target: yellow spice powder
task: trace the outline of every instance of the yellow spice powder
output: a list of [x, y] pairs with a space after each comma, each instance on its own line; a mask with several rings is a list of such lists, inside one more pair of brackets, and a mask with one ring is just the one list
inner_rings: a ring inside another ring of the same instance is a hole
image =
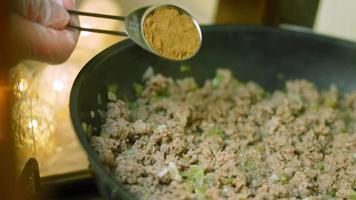
[[184, 13], [179, 12], [176, 8], [172, 7], [163, 7], [155, 10], [148, 15], [145, 19], [143, 26], [143, 32], [145, 37], [151, 48], [164, 57], [175, 59], [182, 59], [190, 57], [200, 48], [200, 35], [198, 30], [191, 18]]

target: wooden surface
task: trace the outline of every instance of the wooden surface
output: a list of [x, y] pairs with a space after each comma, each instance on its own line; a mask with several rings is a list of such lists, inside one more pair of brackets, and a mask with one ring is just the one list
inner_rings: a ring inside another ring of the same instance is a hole
[[216, 23], [223, 24], [254, 24], [261, 25], [263, 22], [267, 0], [219, 0], [218, 10], [216, 16]]
[[216, 23], [223, 24], [238, 24], [259, 25], [278, 26], [281, 24], [290, 24], [309, 27], [313, 26], [314, 21], [317, 10], [319, 0], [248, 0], [220, 0], [216, 17]]

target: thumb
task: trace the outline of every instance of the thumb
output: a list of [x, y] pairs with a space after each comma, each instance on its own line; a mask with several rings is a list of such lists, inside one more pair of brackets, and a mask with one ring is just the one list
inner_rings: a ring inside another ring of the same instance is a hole
[[70, 18], [69, 14], [64, 7], [62, 0], [16, 0], [15, 4], [15, 8], [18, 14], [27, 19], [31, 21], [36, 21], [36, 22], [45, 26], [57, 29], [63, 29], [68, 23]]

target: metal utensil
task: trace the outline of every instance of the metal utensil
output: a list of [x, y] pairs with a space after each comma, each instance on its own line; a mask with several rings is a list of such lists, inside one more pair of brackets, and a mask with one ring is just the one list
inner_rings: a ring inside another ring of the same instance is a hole
[[[143, 48], [153, 53], [162, 57], [164, 57], [152, 48], [150, 46], [144, 35], [143, 30], [143, 26], [145, 18], [152, 12], [159, 8], [166, 7], [172, 7], [176, 9], [180, 12], [190, 17], [197, 30], [199, 34], [199, 42], [201, 45], [202, 38], [200, 27], [194, 18], [186, 11], [176, 6], [172, 5], [168, 5], [157, 5], [144, 7], [137, 10], [133, 12], [126, 17], [122, 16], [117, 16], [94, 13], [91, 13], [73, 10], [68, 10], [69, 13], [73, 15], [79, 15], [93, 17], [109, 19], [124, 21], [124, 24], [126, 31], [118, 31], [98, 29], [88, 28], [82, 27], [72, 24], [68, 24], [67, 26], [78, 30], [83, 31], [93, 32], [107, 34], [122, 36], [127, 36], [137, 44]], [[181, 59], [177, 58], [177, 60], [185, 60], [190, 58], [194, 56], [198, 52], [200, 45], [199, 47], [190, 57], [186, 57]]]

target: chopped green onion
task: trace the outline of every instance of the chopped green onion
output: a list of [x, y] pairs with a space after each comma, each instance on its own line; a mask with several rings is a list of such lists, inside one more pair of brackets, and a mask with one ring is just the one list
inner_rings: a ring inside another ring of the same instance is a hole
[[238, 80], [234, 80], [234, 84], [236, 88], [237, 88], [243, 85], [243, 83], [242, 83]]
[[197, 187], [197, 185], [194, 190], [194, 191], [197, 195], [199, 199], [207, 199], [205, 198], [206, 196], [205, 197], [206, 187], [200, 186]]
[[118, 86], [115, 84], [109, 84], [107, 87], [108, 92], [107, 94], [107, 98], [112, 101], [116, 101], [117, 100], [117, 96], [116, 95], [118, 90]]
[[156, 99], [160, 99], [165, 98], [170, 96], [170, 93], [168, 88], [164, 88], [162, 89], [158, 91], [157, 90], [157, 95], [155, 97]]
[[82, 122], [81, 126], [82, 126], [83, 131], [90, 137], [92, 132], [92, 126], [87, 124], [86, 122]]
[[87, 133], [88, 129], [88, 126], [86, 122], [82, 122], [81, 125], [82, 128], [85, 133]]
[[130, 102], [127, 96], [125, 94], [123, 97], [123, 101], [127, 104], [131, 103]]
[[116, 84], [109, 84], [107, 87], [107, 91], [109, 92], [116, 93], [118, 90], [118, 85]]
[[204, 170], [198, 166], [196, 165], [191, 165], [189, 169], [185, 172], [184, 172], [181, 174], [184, 179], [193, 181], [194, 182], [199, 181], [204, 178]]
[[316, 162], [314, 167], [320, 171], [323, 171], [324, 170], [324, 166], [322, 161], [318, 161]]
[[244, 161], [242, 166], [244, 170], [248, 171], [252, 171], [252, 170], [256, 169], [256, 165], [254, 161], [249, 159], [248, 159]]
[[194, 186], [193, 182], [189, 181], [184, 183], [184, 188], [185, 186], [186, 191], [191, 192], [195, 191], [194, 190]]
[[336, 188], [332, 188], [331, 190], [326, 193], [332, 197], [335, 197], [336, 195], [337, 189]]
[[274, 183], [278, 182], [284, 185], [287, 184], [288, 184], [289, 180], [289, 179], [288, 175], [283, 173], [279, 175], [278, 175], [274, 173], [273, 173], [270, 178]]
[[129, 102], [128, 105], [129, 105], [129, 109], [133, 110], [138, 108], [139, 106], [137, 102], [138, 101], [132, 101], [134, 102]]
[[287, 184], [288, 184], [289, 180], [288, 176], [286, 174], [282, 174], [281, 173], [279, 182], [284, 185]]
[[223, 76], [219, 74], [218, 74], [212, 79], [212, 83], [213, 87], [219, 87], [219, 86], [221, 83], [223, 79]]
[[93, 120], [95, 117], [95, 112], [94, 111], [90, 111], [90, 115]]
[[258, 144], [256, 147], [258, 151], [262, 154], [266, 153], [265, 152], [265, 146], [262, 144]]
[[186, 189], [192, 190], [192, 188], [194, 188], [194, 192], [198, 195], [198, 197], [203, 199], [205, 198], [205, 194], [206, 188], [204, 184], [204, 180], [205, 174], [203, 169], [196, 165], [191, 165], [189, 169], [181, 174], [181, 175], [185, 181], [186, 180], [189, 187]]
[[185, 72], [190, 72], [191, 71], [191, 67], [187, 65], [181, 65], [179, 69], [180, 71], [180, 72], [184, 73]]
[[225, 185], [232, 185], [234, 180], [234, 178], [233, 177], [229, 177], [225, 179], [224, 178], [223, 183]]
[[223, 136], [223, 131], [217, 126], [215, 126], [210, 130], [209, 131], [207, 134], [207, 137], [218, 136]]
[[102, 109], [97, 109], [97, 113], [98, 113], [101, 119], [105, 119], [106, 118], [106, 114], [105, 111], [101, 110]]
[[140, 84], [136, 83], [133, 84], [133, 85], [135, 92], [135, 93], [137, 97], [142, 96], [144, 90], [144, 86]]
[[116, 101], [117, 99], [117, 98], [116, 94], [112, 92], [108, 92], [107, 94], [107, 98], [112, 101]]
[[326, 105], [331, 108], [335, 108], [337, 105], [337, 98], [334, 96], [328, 96], [325, 100]]
[[348, 194], [348, 198], [351, 200], [356, 200], [356, 191], [354, 190], [350, 190]]

